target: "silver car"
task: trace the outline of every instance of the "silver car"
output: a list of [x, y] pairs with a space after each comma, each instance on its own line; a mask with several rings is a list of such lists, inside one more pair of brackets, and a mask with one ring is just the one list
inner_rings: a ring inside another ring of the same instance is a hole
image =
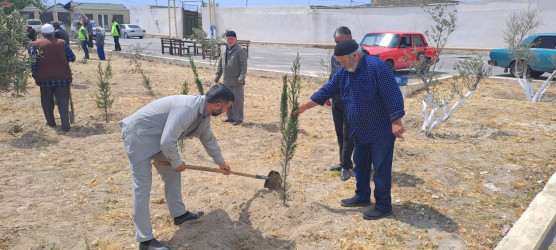
[[146, 31], [135, 24], [121, 24], [120, 27], [120, 35], [125, 38], [135, 37], [139, 37], [141, 40], [146, 35]]

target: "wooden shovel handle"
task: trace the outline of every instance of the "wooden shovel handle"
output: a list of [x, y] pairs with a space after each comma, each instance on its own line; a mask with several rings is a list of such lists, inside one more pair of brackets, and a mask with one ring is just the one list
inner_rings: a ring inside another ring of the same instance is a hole
[[[191, 165], [185, 165], [186, 169], [191, 169], [195, 170], [211, 172], [220, 173], [225, 173], [228, 171], [221, 169], [211, 168], [207, 167]], [[258, 177], [256, 175], [239, 172], [230, 171], [230, 174], [235, 175], [247, 177], [256, 178]], [[152, 159], [152, 164], [157, 165], [166, 166], [170, 166], [172, 165], [168, 162], [160, 161]]]

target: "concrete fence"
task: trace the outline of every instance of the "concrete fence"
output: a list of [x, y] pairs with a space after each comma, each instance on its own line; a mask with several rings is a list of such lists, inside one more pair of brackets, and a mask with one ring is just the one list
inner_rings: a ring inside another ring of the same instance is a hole
[[[287, 6], [283, 7], [248, 7], [216, 8], [216, 24], [217, 34], [222, 34], [227, 29], [236, 31], [238, 39], [265, 42], [322, 44], [333, 43], [333, 31], [340, 26], [346, 26], [351, 29], [355, 40], [360, 41], [366, 33], [374, 31], [411, 31], [424, 32], [430, 29], [432, 22], [424, 12], [422, 6], [400, 7], [373, 7], [359, 8], [355, 7], [339, 8], [327, 8], [307, 6]], [[504, 47], [503, 32], [510, 14], [529, 9], [538, 9], [544, 24], [536, 32], [556, 33], [556, 0], [485, 0], [474, 2], [463, 2], [449, 6], [450, 10], [456, 10], [458, 14], [457, 29], [450, 37], [445, 46], [455, 48], [491, 48]], [[209, 8], [202, 8], [203, 28], [210, 35]]]

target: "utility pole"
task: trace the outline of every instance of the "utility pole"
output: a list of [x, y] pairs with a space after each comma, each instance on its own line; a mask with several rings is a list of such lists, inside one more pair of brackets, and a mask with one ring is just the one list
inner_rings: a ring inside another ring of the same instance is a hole
[[170, 9], [170, 0], [168, 0], [168, 7], [167, 5], [168, 11], [168, 17], [169, 33], [169, 37], [172, 38], [171, 25], [171, 21], [170, 23], [171, 18]]
[[178, 27], [177, 24], [176, 6], [176, 0], [172, 0], [174, 1], [174, 18], [175, 28], [176, 38], [180, 38], [178, 37], [179, 33], [177, 27]]
[[56, 0], [54, 0], [54, 7], [55, 13], [54, 18], [53, 16], [54, 21], [59, 21], [58, 17], [57, 4]]

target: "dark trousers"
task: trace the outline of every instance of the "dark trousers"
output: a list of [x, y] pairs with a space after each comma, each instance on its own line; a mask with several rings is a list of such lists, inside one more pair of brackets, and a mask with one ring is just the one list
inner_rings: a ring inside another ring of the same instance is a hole
[[70, 85], [63, 85], [65, 86], [40, 87], [41, 99], [41, 103], [46, 120], [48, 126], [56, 126], [56, 122], [54, 116], [54, 96], [56, 99], [56, 103], [60, 115], [62, 126], [62, 130], [70, 130], [69, 113], [69, 105]]
[[350, 137], [351, 129], [347, 119], [347, 115], [345, 111], [345, 105], [343, 101], [332, 101], [332, 112], [335, 129], [337, 137], [337, 141], [339, 146], [340, 164], [343, 168], [349, 169], [353, 168], [352, 158], [352, 154], [354, 149], [354, 145], [353, 138]]
[[88, 46], [89, 48], [93, 48], [93, 39], [92, 35], [89, 35]]
[[104, 47], [105, 46], [97, 46], [97, 53], [100, 60], [105, 60]]
[[235, 121], [243, 121], [244, 117], [244, 85], [239, 85], [237, 86], [229, 86], [234, 95], [235, 99], [231, 106], [228, 110], [226, 114], [227, 115], [227, 119]]
[[84, 40], [82, 42], [81, 40], [81, 45], [83, 49], [85, 54], [85, 58], [89, 59], [89, 53], [88, 49], [87, 42], [88, 41]]
[[113, 36], [115, 45], [115, 50], [117, 51], [121, 51], [121, 49], [119, 41], [119, 36]]
[[356, 186], [355, 197], [362, 202], [370, 201], [371, 188], [370, 187], [370, 177], [374, 166], [373, 181], [375, 185], [374, 195], [376, 203], [375, 209], [388, 212], [392, 211], [391, 198], [392, 166], [395, 136], [392, 134], [376, 142], [362, 144], [358, 143], [356, 138], [354, 145], [354, 159], [355, 167], [353, 170], [356, 181]]

